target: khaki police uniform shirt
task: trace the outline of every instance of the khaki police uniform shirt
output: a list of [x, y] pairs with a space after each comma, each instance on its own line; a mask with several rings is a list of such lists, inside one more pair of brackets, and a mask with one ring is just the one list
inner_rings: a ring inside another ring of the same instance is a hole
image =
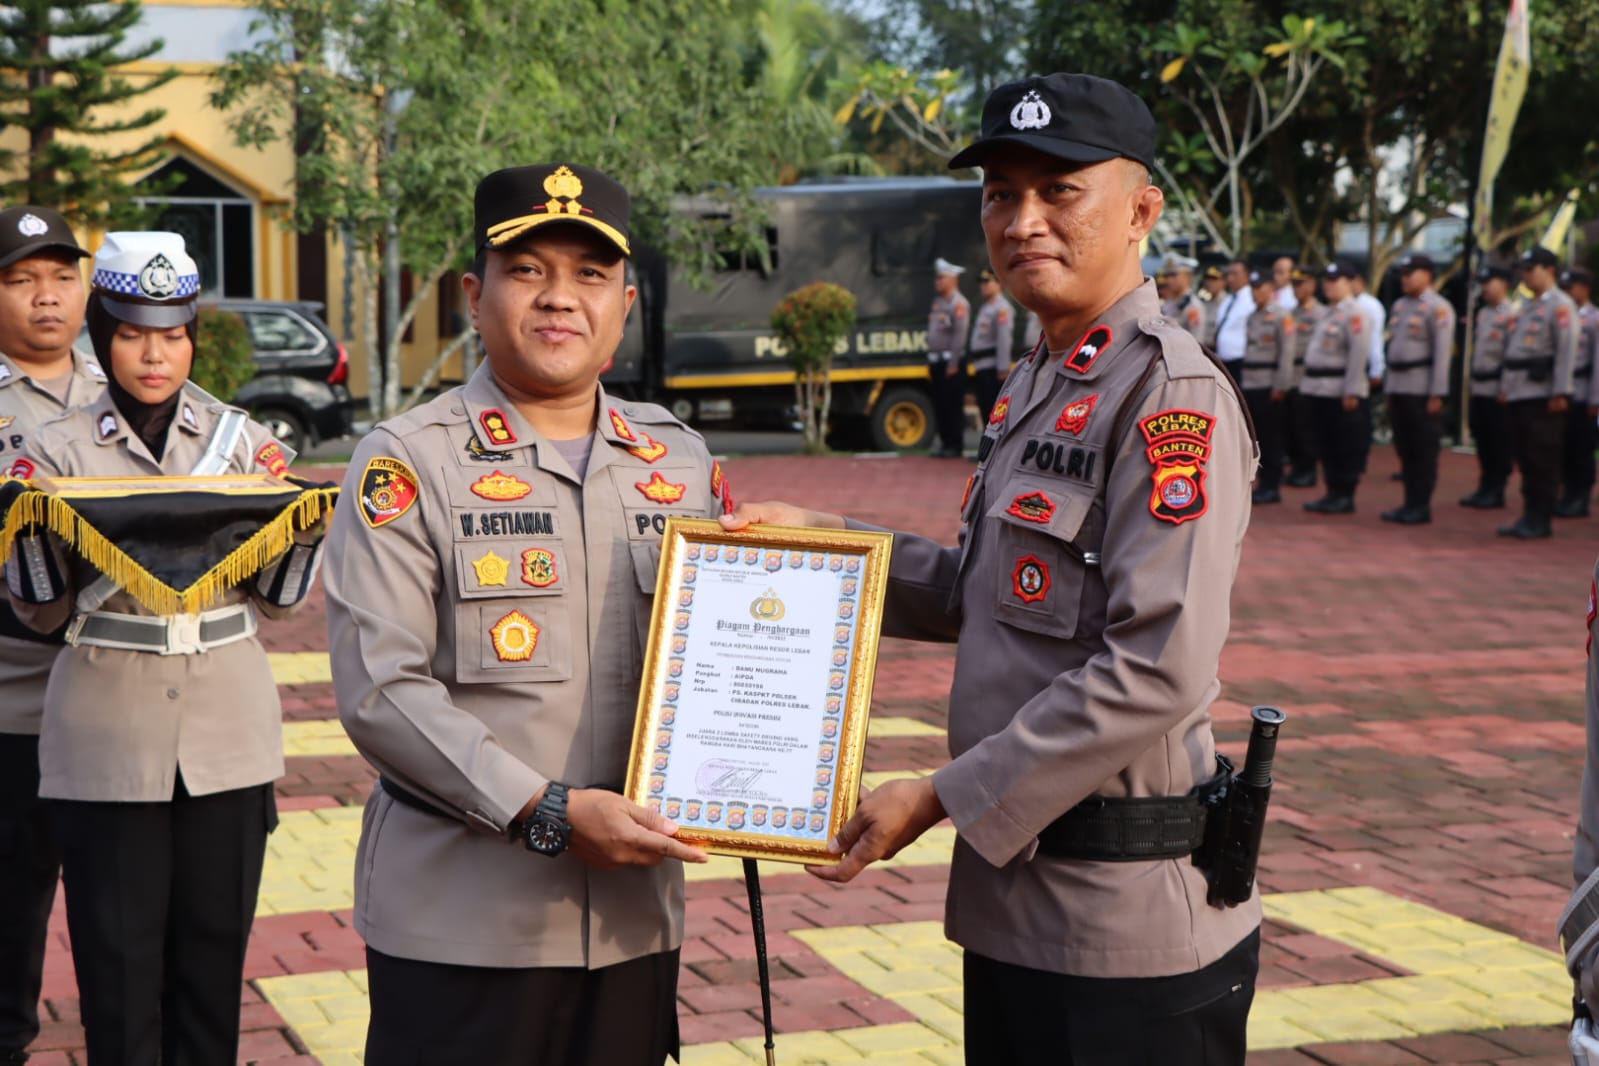
[[[0, 353], [0, 474], [9, 473], [21, 452], [27, 432], [71, 407], [88, 403], [100, 394], [105, 380], [103, 371], [94, 357], [74, 352], [72, 374], [64, 401], [36, 381], [6, 356]], [[6, 696], [0, 703], [0, 733], [36, 735], [39, 731], [46, 683], [60, 646], [11, 633], [33, 632], [14, 617], [8, 601], [0, 600], [0, 689]], [[16, 467], [14, 476], [25, 477], [30, 471], [26, 463]]]
[[1294, 347], [1292, 383], [1291, 388], [1298, 389], [1302, 381], [1306, 354], [1308, 350], [1310, 341], [1321, 319], [1327, 312], [1326, 306], [1317, 301], [1312, 300], [1309, 304], [1301, 304], [1293, 311], [1294, 331], [1293, 347]]
[[958, 291], [949, 297], [935, 296], [929, 315], [927, 341], [929, 363], [940, 364], [962, 360], [966, 351], [970, 318], [968, 301]]
[[1354, 298], [1348, 298], [1338, 304], [1327, 308], [1319, 321], [1306, 349], [1304, 373], [1299, 386], [1302, 395], [1316, 397], [1369, 396], [1368, 364], [1372, 326], [1369, 319]]
[[1388, 394], [1442, 397], [1448, 396], [1450, 359], [1453, 348], [1456, 317], [1452, 304], [1430, 289], [1418, 297], [1402, 297], [1393, 304], [1388, 320], [1389, 340], [1387, 348], [1385, 390]]
[[1241, 384], [1244, 389], [1286, 391], [1294, 385], [1294, 321], [1292, 315], [1276, 304], [1272, 303], [1255, 309], [1246, 324], [1246, 343]]
[[1578, 343], [1573, 367], [1573, 406], [1599, 405], [1599, 386], [1595, 383], [1599, 376], [1595, 371], [1599, 366], [1594, 356], [1599, 347], [1599, 308], [1588, 302], [1579, 307], [1578, 312], [1580, 326]]
[[[189, 792], [196, 796], [269, 783], [284, 773], [279, 697], [263, 646], [253, 636], [194, 655], [171, 655], [89, 646], [63, 647], [50, 673], [40, 743], [41, 797], [69, 800], [143, 802], [171, 800], [179, 771]], [[226, 406], [187, 383], [168, 432], [164, 456], [157, 462], [120, 415], [108, 393], [37, 428], [25, 444], [24, 455], [42, 475], [89, 477], [187, 475], [202, 455]], [[262, 426], [250, 421], [231, 454], [226, 473], [269, 473], [294, 456]], [[75, 606], [75, 595], [98, 579], [100, 573], [69, 552], [68, 594], [44, 606], [13, 604], [20, 617], [45, 633], [65, 622]], [[276, 618], [293, 611], [260, 601], [249, 582], [229, 590], [213, 608], [250, 601], [264, 614]], [[149, 616], [153, 612], [119, 590], [103, 604], [104, 611]]]
[[577, 788], [624, 785], [665, 518], [713, 516], [730, 506], [727, 487], [700, 437], [656, 405], [620, 401], [598, 390], [598, 426], [586, 474], [580, 481], [552, 443], [536, 433], [502, 392], [485, 363], [465, 385], [376, 428], [357, 448], [327, 542], [325, 568], [332, 674], [343, 724], [360, 752], [384, 775], [454, 818], [400, 804], [379, 787], [367, 802], [357, 860], [355, 925], [371, 947], [392, 955], [449, 964], [497, 967], [602, 966], [677, 947], [682, 938], [684, 893], [681, 863], [596, 872], [571, 853], [542, 857], [509, 840], [506, 829], [529, 799], [551, 780]]
[[1197, 340], [1204, 341], [1207, 326], [1206, 303], [1199, 299], [1197, 293], [1191, 290], [1180, 297], [1165, 302], [1162, 306], [1162, 314], [1178, 323]]
[[1515, 320], [1516, 309], [1508, 299], [1496, 305], [1485, 305], [1478, 309], [1473, 341], [1474, 347], [1471, 376], [1471, 395], [1475, 397], [1494, 397], [1498, 394], [1508, 339]]
[[[1114, 864], [1055, 858], [1037, 851], [1039, 831], [1089, 796], [1177, 796], [1216, 773], [1209, 708], [1219, 692], [1218, 662], [1228, 626], [1229, 597], [1248, 520], [1255, 461], [1243, 411], [1229, 382], [1184, 330], [1161, 316], [1152, 282], [1118, 301], [1073, 351], [1028, 359], [1014, 369], [983, 438], [983, 459], [968, 485], [959, 548], [903, 533], [894, 537], [884, 631], [892, 636], [958, 642], [949, 713], [950, 762], [932, 778], [958, 833], [947, 899], [947, 934], [964, 948], [1001, 961], [1059, 973], [1108, 978], [1184, 974], [1214, 962], [1260, 924], [1259, 898], [1229, 911], [1206, 905], [1206, 880], [1189, 858]], [[1152, 360], [1158, 363], [1120, 428], [1115, 417]]]
[[1514, 321], [1507, 344], [1499, 392], [1509, 402], [1573, 395], [1574, 389], [1573, 372], [1580, 329], [1575, 304], [1568, 295], [1553, 286], [1542, 295], [1524, 302]]
[[981, 306], [974, 321], [970, 341], [970, 350], [974, 357], [971, 364], [975, 370], [1008, 369], [1012, 362], [1015, 313], [1004, 296], [1000, 295]]

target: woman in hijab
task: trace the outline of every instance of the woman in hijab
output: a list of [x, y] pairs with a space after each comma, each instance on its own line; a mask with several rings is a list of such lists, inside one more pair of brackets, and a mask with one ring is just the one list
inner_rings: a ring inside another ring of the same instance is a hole
[[[62, 841], [68, 920], [91, 1066], [234, 1066], [239, 1041], [240, 985], [269, 832], [277, 821], [272, 782], [283, 773], [280, 704], [264, 650], [255, 637], [257, 609], [275, 618], [303, 600], [317, 569], [317, 537], [298, 532], [289, 550], [197, 615], [157, 615], [49, 533], [19, 537], [7, 566], [8, 587], [20, 618], [45, 633], [71, 622], [48, 685], [40, 747], [41, 790]], [[291, 457], [267, 430], [189, 382], [197, 335], [198, 271], [178, 234], [111, 233], [96, 257], [87, 317], [90, 339], [109, 380], [101, 398], [39, 427], [24, 446], [32, 476], [131, 477], [283, 473]], [[161, 519], [180, 525], [182, 512]]]

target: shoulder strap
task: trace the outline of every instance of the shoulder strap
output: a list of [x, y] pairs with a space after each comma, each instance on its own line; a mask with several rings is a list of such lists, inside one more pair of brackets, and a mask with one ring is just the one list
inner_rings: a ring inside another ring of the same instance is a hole
[[227, 468], [230, 458], [243, 434], [248, 417], [243, 411], [233, 408], [227, 408], [222, 413], [212, 433], [204, 452], [191, 469], [191, 475], [202, 476], [213, 476], [223, 473]]

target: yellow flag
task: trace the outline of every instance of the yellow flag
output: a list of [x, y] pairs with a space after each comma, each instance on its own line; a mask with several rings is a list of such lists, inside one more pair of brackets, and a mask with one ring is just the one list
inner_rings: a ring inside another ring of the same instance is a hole
[[1530, 68], [1530, 40], [1528, 22], [1528, 0], [1511, 0], [1493, 82], [1490, 106], [1485, 133], [1474, 216], [1474, 235], [1480, 248], [1488, 249], [1492, 231], [1491, 207], [1493, 182], [1506, 157], [1513, 127], [1527, 88]]
[[1572, 189], [1568, 194], [1556, 213], [1548, 229], [1540, 241], [1541, 246], [1555, 253], [1563, 259], [1565, 258], [1565, 247], [1571, 225], [1573, 221], [1580, 193], [1579, 189]]

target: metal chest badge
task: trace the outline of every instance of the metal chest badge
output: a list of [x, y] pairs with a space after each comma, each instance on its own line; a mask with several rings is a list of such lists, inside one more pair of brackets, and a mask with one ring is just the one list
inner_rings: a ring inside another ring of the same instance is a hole
[[1150, 511], [1157, 519], [1179, 525], [1202, 516], [1209, 507], [1204, 487], [1205, 473], [1204, 465], [1210, 456], [1210, 442], [1216, 423], [1215, 415], [1179, 409], [1156, 412], [1138, 423], [1147, 443], [1146, 453], [1153, 466], [1153, 486], [1149, 504]]

